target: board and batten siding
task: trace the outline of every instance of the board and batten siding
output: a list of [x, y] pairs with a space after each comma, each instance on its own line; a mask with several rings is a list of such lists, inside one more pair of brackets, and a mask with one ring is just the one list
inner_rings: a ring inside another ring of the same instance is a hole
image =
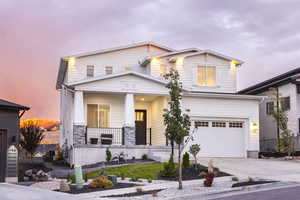
[[198, 118], [226, 119], [231, 120], [229, 119], [235, 120], [239, 119], [245, 121], [246, 137], [245, 136], [246, 142], [246, 151], [259, 151], [259, 133], [252, 133], [250, 127], [251, 123], [259, 123], [259, 101], [255, 100], [237, 99], [224, 99], [208, 98], [192, 97], [184, 96], [182, 101], [183, 109], [189, 109], [190, 111], [189, 115], [193, 118], [197, 117]]
[[124, 72], [126, 67], [129, 67], [131, 71], [134, 71], [147, 74], [150, 71], [145, 67], [141, 67], [138, 62], [141, 61], [146, 57], [166, 52], [166, 51], [156, 47], [152, 46], [148, 47], [146, 46], [142, 46], [126, 49], [105, 53], [94, 55], [76, 58], [73, 66], [71, 62], [69, 62], [67, 79], [69, 83], [87, 78], [86, 73], [86, 69], [87, 65], [94, 65], [94, 76], [105, 75], [105, 66], [113, 66], [113, 73]]

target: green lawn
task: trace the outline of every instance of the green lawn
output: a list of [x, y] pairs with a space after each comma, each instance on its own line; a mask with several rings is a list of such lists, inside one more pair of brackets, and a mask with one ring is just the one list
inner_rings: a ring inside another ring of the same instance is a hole
[[[115, 175], [120, 177], [122, 174], [126, 177], [130, 178], [134, 177], [139, 178], [149, 179], [147, 178], [156, 179], [159, 172], [163, 169], [163, 163], [145, 163], [143, 164], [133, 164], [116, 167], [105, 168], [105, 172], [109, 175]], [[99, 176], [99, 171], [88, 172], [87, 175], [88, 179], [94, 178], [98, 176]]]

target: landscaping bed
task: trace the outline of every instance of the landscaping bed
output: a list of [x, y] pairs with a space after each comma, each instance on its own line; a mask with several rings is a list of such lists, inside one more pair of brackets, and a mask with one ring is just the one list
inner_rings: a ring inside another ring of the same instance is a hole
[[126, 164], [135, 164], [146, 163], [150, 163], [154, 162], [154, 160], [148, 159], [144, 160], [146, 159], [127, 159], [124, 161], [119, 162], [117, 161], [103, 162], [99, 162], [94, 164], [86, 165], [82, 166], [83, 169], [93, 168], [106, 166], [110, 166]]
[[105, 197], [103, 198], [116, 197], [132, 197], [145, 195], [150, 194], [154, 197], [156, 196], [158, 192], [162, 191], [162, 189], [158, 190], [144, 191], [137, 192], [124, 194], [118, 195], [103, 196]]
[[237, 187], [248, 186], [255, 185], [264, 184], [276, 182], [278, 181], [254, 181], [248, 182], [250, 181], [246, 181], [244, 182], [239, 182], [232, 185], [232, 188]]
[[108, 190], [119, 189], [123, 188], [127, 188], [136, 186], [136, 184], [130, 183], [118, 183], [116, 184], [111, 188], [91, 188], [87, 185], [84, 185], [83, 188], [79, 189], [78, 190], [75, 186], [70, 188], [71, 190], [67, 192], [64, 193], [77, 194], [93, 192]]
[[[162, 169], [163, 169], [164, 163], [163, 163], [155, 162], [157, 163], [152, 163], [134, 164], [115, 167], [106, 168], [105, 171], [108, 175], [114, 175], [120, 177], [132, 178], [157, 180], [176, 180], [176, 178], [171, 178], [161, 177], [159, 174]], [[190, 168], [183, 169], [183, 180], [189, 180], [199, 179], [203, 178], [198, 175], [202, 172], [207, 172], [207, 167], [198, 164], [197, 168], [190, 167]], [[94, 171], [86, 174], [88, 179], [91, 179], [96, 177], [99, 176], [99, 171]], [[230, 176], [230, 174], [220, 171], [217, 175], [216, 177], [229, 176]]]

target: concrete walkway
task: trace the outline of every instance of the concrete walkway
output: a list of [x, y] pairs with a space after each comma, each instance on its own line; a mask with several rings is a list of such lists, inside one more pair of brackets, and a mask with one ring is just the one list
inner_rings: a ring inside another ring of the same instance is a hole
[[16, 185], [14, 184], [0, 183], [0, 195], [1, 193], [0, 199], [3, 200], [75, 200], [79, 199], [76, 196], [64, 193], [56, 192], [53, 191], [36, 188], [24, 186]]
[[[294, 161], [273, 160], [269, 159], [259, 159], [225, 158], [213, 158], [214, 166], [218, 167], [222, 171], [224, 171], [240, 178], [245, 178], [249, 177], [256, 178], [269, 179], [281, 181], [293, 181], [300, 182], [300, 162]], [[207, 165], [210, 158], [200, 158], [199, 161], [200, 164]]]

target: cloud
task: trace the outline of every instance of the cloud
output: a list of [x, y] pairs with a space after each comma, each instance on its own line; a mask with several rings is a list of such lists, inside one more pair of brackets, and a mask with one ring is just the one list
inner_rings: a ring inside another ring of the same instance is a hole
[[[213, 0], [159, 0], [155, 1], [137, 0], [126, 1], [106, 0], [88, 0], [84, 1], [64, 0], [50, 0], [46, 1], [34, 0], [23, 1], [11, 0], [1, 0], [0, 5], [0, 72], [1, 76], [0, 87], [0, 97], [33, 107], [25, 117], [37, 117], [53, 119], [58, 119], [58, 94], [55, 87], [59, 59], [61, 56], [131, 43], [148, 40], [152, 40], [176, 48], [198, 47], [202, 49], [212, 49], [228, 55], [242, 59], [246, 62], [239, 71], [239, 88], [242, 88], [296, 67], [299, 54], [300, 34], [297, 28], [299, 16], [300, 2], [291, 0], [257, 0], [245, 1], [225, 0], [221, 1]], [[255, 76], [248, 76], [255, 73]]]

